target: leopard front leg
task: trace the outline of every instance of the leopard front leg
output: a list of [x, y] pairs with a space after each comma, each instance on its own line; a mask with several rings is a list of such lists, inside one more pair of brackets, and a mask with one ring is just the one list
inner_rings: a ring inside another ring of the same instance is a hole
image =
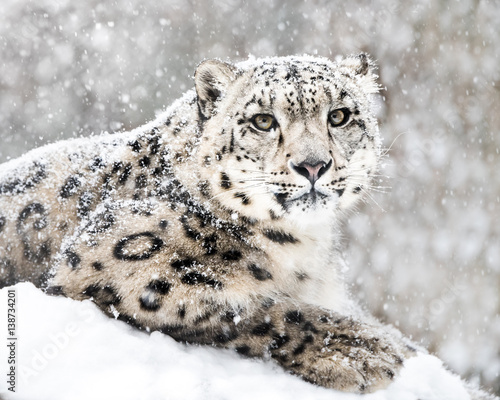
[[162, 326], [159, 330], [173, 337], [177, 340], [192, 343], [202, 343], [232, 349], [245, 356], [276, 360], [285, 369], [307, 381], [322, 386], [348, 392], [361, 393], [368, 393], [388, 386], [401, 368], [405, 358], [412, 355], [412, 350], [397, 338], [392, 337], [382, 328], [368, 324], [316, 307], [284, 300], [277, 302], [267, 299], [246, 309], [236, 310], [229, 306], [213, 304], [204, 317], [189, 323]]
[[234, 340], [228, 340], [224, 345], [248, 356], [261, 357], [270, 356], [286, 369], [307, 381], [323, 386], [349, 392], [365, 393], [374, 391], [389, 385], [403, 365], [404, 360], [414, 352], [397, 338], [392, 337], [382, 328], [368, 324], [313, 306], [283, 300], [278, 302], [267, 301], [262, 308], [256, 310], [253, 314], [241, 315], [241, 321], [231, 330]]

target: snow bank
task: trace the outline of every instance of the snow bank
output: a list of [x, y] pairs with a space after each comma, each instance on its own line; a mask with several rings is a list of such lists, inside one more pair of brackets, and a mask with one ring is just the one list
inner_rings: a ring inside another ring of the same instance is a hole
[[[65, 298], [48, 296], [28, 282], [0, 290], [0, 398], [6, 400], [37, 400], [118, 399], [122, 400], [155, 399], [183, 400], [214, 399], [337, 399], [392, 400], [437, 399], [464, 400], [469, 398], [459, 378], [445, 370], [440, 360], [425, 354], [409, 360], [399, 378], [386, 390], [363, 396], [342, 393], [314, 386], [290, 375], [271, 362], [241, 358], [232, 352], [215, 348], [183, 345], [160, 333], [147, 334], [103, 315], [91, 301], [79, 302]], [[9, 289], [15, 289], [16, 309], [16, 333], [15, 352], [17, 371], [16, 393], [7, 391], [8, 346], [7, 314]]]

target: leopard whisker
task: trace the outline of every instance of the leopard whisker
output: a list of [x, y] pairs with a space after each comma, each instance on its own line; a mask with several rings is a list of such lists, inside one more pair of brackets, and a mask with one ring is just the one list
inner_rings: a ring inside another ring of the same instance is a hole
[[[369, 200], [378, 207], [379, 207], [381, 211], [385, 213], [386, 211], [375, 199], [375, 198], [370, 194], [371, 193], [363, 188], [361, 188], [361, 192], [365, 195], [365, 199], [368, 199]], [[369, 203], [365, 200], [363, 200], [367, 203]]]
[[398, 139], [403, 135], [409, 132], [402, 132], [400, 133], [399, 133], [389, 146], [388, 148], [384, 149], [382, 149], [382, 152], [380, 156], [382, 159], [382, 157], [386, 157], [390, 151], [391, 151], [393, 146]]
[[224, 191], [211, 197], [209, 200], [210, 201], [214, 199], [225, 195], [232, 194], [244, 191], [250, 189], [264, 187], [266, 183], [256, 183], [249, 185], [245, 186], [236, 188], [231, 188]]

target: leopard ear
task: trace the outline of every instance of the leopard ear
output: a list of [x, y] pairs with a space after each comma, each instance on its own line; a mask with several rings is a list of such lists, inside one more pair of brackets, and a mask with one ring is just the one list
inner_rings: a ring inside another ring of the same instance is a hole
[[355, 58], [357, 59], [358, 63], [356, 69], [356, 73], [360, 75], [367, 75], [373, 73], [375, 66], [374, 62], [371, 59], [366, 53], [359, 53]]
[[347, 75], [355, 79], [362, 85], [365, 92], [368, 93], [376, 93], [379, 91], [379, 87], [377, 83], [376, 65], [366, 53], [362, 53], [350, 56], [345, 58], [340, 61], [341, 70]]
[[350, 71], [356, 75], [368, 75], [374, 72], [376, 68], [375, 63], [371, 59], [366, 53], [360, 53], [356, 55], [352, 55], [342, 59], [340, 65], [344, 67], [347, 67]]
[[216, 60], [206, 60], [199, 65], [195, 72], [195, 86], [198, 98], [198, 102], [201, 113], [207, 118], [209, 118], [213, 115], [216, 101], [222, 97], [226, 91], [227, 88], [236, 76], [236, 68], [231, 64]]

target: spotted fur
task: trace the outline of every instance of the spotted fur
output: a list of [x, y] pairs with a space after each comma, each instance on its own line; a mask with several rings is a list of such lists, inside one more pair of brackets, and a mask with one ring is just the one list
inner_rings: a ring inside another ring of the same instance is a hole
[[256, 60], [234, 65], [213, 60], [202, 62], [195, 73], [195, 90], [189, 92], [154, 122], [129, 133], [97, 136], [49, 145], [0, 167], [0, 279], [3, 286], [28, 279], [51, 293], [78, 299], [92, 299], [103, 311], [139, 328], [163, 332], [180, 341], [207, 344], [233, 349], [245, 356], [269, 357], [307, 381], [328, 387], [355, 392], [369, 392], [389, 384], [410, 352], [401, 337], [364, 315], [346, 298], [340, 273], [342, 266], [338, 243], [339, 221], [369, 188], [378, 164], [380, 143], [376, 121], [370, 110], [370, 95], [378, 91], [372, 64], [364, 54], [332, 61], [310, 57], [293, 57]]

